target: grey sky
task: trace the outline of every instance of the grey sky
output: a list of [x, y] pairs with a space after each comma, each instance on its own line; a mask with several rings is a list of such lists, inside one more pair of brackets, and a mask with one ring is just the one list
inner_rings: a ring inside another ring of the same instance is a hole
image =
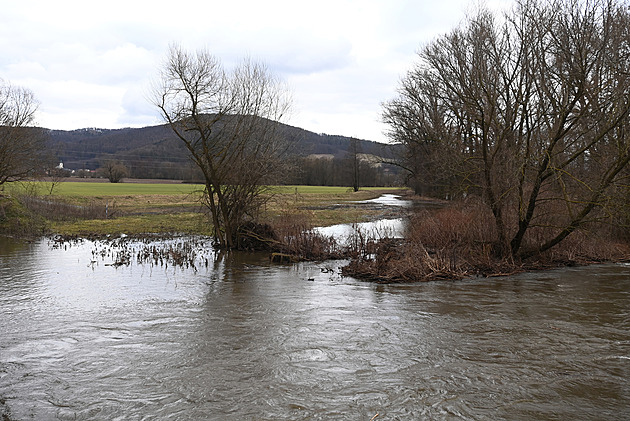
[[[385, 141], [385, 126], [380, 123], [381, 102], [393, 98], [400, 79], [416, 60], [416, 52], [420, 46], [457, 25], [478, 4], [465, 0], [421, 1], [391, 0], [247, 1], [155, 1], [113, 0], [107, 2], [25, 0], [5, 3], [0, 18], [0, 79], [32, 89], [41, 103], [37, 123], [43, 127], [59, 129], [140, 127], [162, 123], [157, 112], [146, 99], [150, 81], [156, 77], [160, 63], [171, 43], [177, 43], [186, 49], [206, 48], [222, 60], [227, 67], [247, 56], [264, 62], [277, 74], [287, 81], [293, 92], [294, 112], [288, 123], [311, 131]], [[509, 0], [486, 1], [491, 8], [510, 4]]]

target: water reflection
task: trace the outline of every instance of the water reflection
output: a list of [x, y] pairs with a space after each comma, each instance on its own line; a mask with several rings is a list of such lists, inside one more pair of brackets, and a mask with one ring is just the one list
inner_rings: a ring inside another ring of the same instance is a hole
[[354, 236], [360, 234], [366, 237], [375, 239], [386, 238], [402, 238], [404, 234], [405, 225], [407, 221], [406, 218], [396, 218], [394, 219], [383, 219], [372, 222], [349, 224], [341, 224], [316, 228], [315, 231], [327, 237], [333, 237], [342, 244], [350, 239]]
[[[369, 222], [348, 224], [340, 224], [329, 226], [316, 228], [315, 231], [327, 237], [333, 237], [342, 245], [358, 235], [364, 238], [378, 239], [385, 238], [403, 238], [407, 218], [398, 218], [387, 218]], [[402, 200], [399, 195], [389, 194], [385, 194], [376, 198], [355, 203], [382, 208], [392, 207], [397, 208], [408, 208], [413, 206], [414, 202], [407, 200]]]
[[15, 253], [28, 247], [29, 243], [24, 241], [20, 241], [7, 237], [0, 237], [0, 256], [7, 256], [15, 254]]
[[413, 202], [406, 200], [402, 200], [401, 196], [393, 194], [384, 194], [376, 198], [358, 202], [356, 203], [371, 204], [377, 205], [388, 206], [407, 207], [411, 206]]
[[323, 419], [389, 419], [628, 419], [630, 390], [630, 266], [612, 265], [564, 269], [509, 278], [407, 285], [374, 285], [340, 277], [338, 269], [344, 262], [306, 263], [288, 266], [270, 265], [265, 254], [210, 254], [208, 267], [200, 264], [197, 271], [146, 265], [107, 266], [107, 258], [93, 265], [93, 244], [86, 242], [65, 249], [53, 249], [44, 241], [0, 253], [0, 411], [4, 419], [232, 419], [236, 420]]

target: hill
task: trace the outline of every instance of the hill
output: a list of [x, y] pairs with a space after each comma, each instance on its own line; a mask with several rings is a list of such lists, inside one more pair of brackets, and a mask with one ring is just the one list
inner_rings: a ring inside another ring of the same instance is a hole
[[[138, 128], [108, 129], [88, 128], [69, 131], [61, 130], [49, 130], [50, 136], [59, 159], [66, 169], [78, 170], [83, 169], [95, 170], [101, 166], [104, 161], [111, 160], [121, 161], [138, 172], [141, 168], [148, 172], [154, 172], [146, 177], [167, 178], [155, 173], [163, 169], [190, 168], [188, 153], [181, 141], [177, 139], [167, 124]], [[295, 150], [302, 156], [312, 155], [325, 155], [341, 158], [347, 154], [352, 138], [334, 135], [319, 134], [284, 124], [281, 129], [285, 137], [296, 146]], [[359, 140], [361, 153], [389, 159], [394, 155], [391, 146], [369, 140]]]

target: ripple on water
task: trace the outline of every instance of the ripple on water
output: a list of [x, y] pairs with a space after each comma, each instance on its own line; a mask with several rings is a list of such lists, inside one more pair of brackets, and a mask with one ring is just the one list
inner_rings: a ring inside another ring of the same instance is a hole
[[67, 250], [51, 250], [43, 243], [0, 254], [0, 414], [17, 419], [370, 419], [378, 413], [378, 419], [629, 419], [630, 379], [630, 276], [629, 267], [609, 265], [526, 274], [511, 278], [409, 285], [374, 285], [347, 279], [326, 277], [320, 269], [326, 264], [308, 263], [292, 266], [270, 266], [264, 257], [243, 255], [210, 262], [208, 270], [176, 270], [153, 267], [88, 265], [92, 255], [88, 245], [76, 245]]

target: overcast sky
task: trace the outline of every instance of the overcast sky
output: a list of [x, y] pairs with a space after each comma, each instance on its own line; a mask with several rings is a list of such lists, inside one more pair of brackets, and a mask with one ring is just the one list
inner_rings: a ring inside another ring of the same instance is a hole
[[[106, 2], [30, 0], [4, 2], [0, 16], [0, 78], [32, 90], [41, 103], [37, 120], [39, 126], [56, 129], [143, 127], [163, 123], [159, 115], [147, 99], [150, 82], [156, 77], [169, 45], [175, 43], [188, 50], [206, 48], [228, 67], [248, 56], [265, 63], [289, 84], [293, 93], [294, 111], [288, 123], [314, 132], [343, 135], [385, 142], [385, 127], [380, 121], [381, 103], [394, 97], [400, 79], [417, 60], [416, 53], [420, 46], [455, 27], [477, 3], [467, 0], [327, 0], [309, 1], [251, 0], [161, 1], [111, 0]], [[492, 7], [505, 7], [511, 0], [489, 0], [484, 3]]]

